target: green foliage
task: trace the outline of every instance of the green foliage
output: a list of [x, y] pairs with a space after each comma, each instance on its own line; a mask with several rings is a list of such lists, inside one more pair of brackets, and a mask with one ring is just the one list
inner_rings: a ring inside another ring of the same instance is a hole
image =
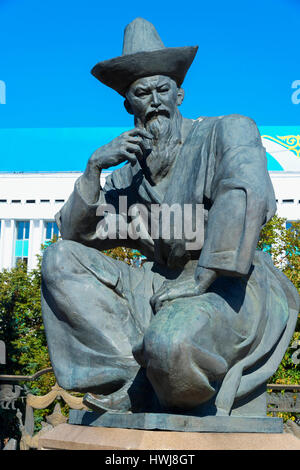
[[135, 266], [139, 266], [139, 264], [141, 260], [141, 255], [137, 250], [133, 250], [122, 247], [118, 247], [116, 248], [103, 251], [104, 254], [114, 259], [126, 262], [127, 264]]
[[272, 257], [275, 266], [282, 270], [284, 273], [292, 282], [296, 287], [300, 294], [300, 221], [293, 222], [289, 229], [285, 229], [285, 224], [286, 220], [275, 215], [265, 226], [262, 230], [258, 246], [258, 248], [268, 252]]
[[37, 371], [37, 366], [49, 367], [49, 362], [45, 362], [44, 358], [47, 351], [47, 347], [41, 315], [40, 286], [41, 281], [40, 266], [36, 269], [28, 273], [25, 264], [20, 263], [10, 271], [4, 270], [0, 275], [0, 339], [5, 341], [7, 349], [7, 363], [5, 367], [7, 374], [30, 374]]
[[[300, 295], [300, 221], [294, 222], [289, 229], [285, 229], [285, 225], [286, 219], [274, 216], [262, 230], [260, 239], [258, 245], [258, 249], [266, 251], [271, 255], [275, 266], [283, 272], [291, 281], [295, 285]], [[300, 340], [300, 316], [299, 314], [297, 324], [289, 346], [275, 374], [269, 379], [269, 383], [284, 384], [300, 384], [300, 364], [294, 364], [292, 360], [292, 355], [295, 351], [292, 344]], [[281, 413], [278, 415], [285, 419], [290, 419], [295, 420], [298, 415], [291, 413]]]
[[[40, 370], [51, 366], [41, 313], [41, 301], [40, 296], [41, 276], [40, 265], [41, 259], [39, 259], [37, 268], [27, 273], [26, 264], [20, 263], [14, 268], [0, 273], [0, 339], [6, 343], [6, 364], [0, 366], [0, 373], [12, 375], [31, 375]], [[1, 434], [5, 437], [18, 437], [17, 426], [15, 415], [12, 411], [1, 410], [0, 417]], [[46, 374], [33, 382], [26, 382], [26, 386], [32, 394], [43, 395], [49, 391], [55, 382], [54, 374]], [[35, 412], [38, 423], [49, 410], [40, 410]], [[17, 407], [22, 407], [20, 402]]]
[[[286, 219], [275, 215], [265, 226], [262, 230], [258, 245], [258, 249], [266, 251], [271, 255], [274, 265], [279, 269], [287, 276], [297, 289], [300, 295], [300, 221], [294, 221], [289, 229], [285, 228]], [[300, 331], [300, 316], [298, 316], [298, 321], [296, 327], [296, 333]], [[296, 338], [295, 334], [292, 340], [293, 342]]]

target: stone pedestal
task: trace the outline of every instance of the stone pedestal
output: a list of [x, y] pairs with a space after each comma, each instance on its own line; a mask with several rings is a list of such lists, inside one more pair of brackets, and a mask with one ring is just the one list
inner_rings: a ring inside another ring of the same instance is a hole
[[283, 432], [283, 422], [281, 418], [273, 418], [265, 416], [206, 416], [202, 417], [189, 415], [183, 415], [163, 413], [116, 413], [108, 412], [101, 414], [89, 411], [71, 409], [69, 413], [69, 424], [95, 427], [118, 428], [145, 430], [154, 430], [207, 433], [215, 432], [216, 433], [274, 433], [278, 434]]
[[39, 450], [161, 450], [273, 450], [300, 450], [300, 439], [289, 433], [270, 434], [262, 433], [210, 433], [188, 432], [166, 431], [153, 431], [130, 429], [95, 427], [78, 425], [62, 424], [42, 435], [39, 441]]

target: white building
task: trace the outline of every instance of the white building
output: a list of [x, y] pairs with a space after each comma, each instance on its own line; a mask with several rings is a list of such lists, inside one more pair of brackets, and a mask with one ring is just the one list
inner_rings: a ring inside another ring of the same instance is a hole
[[277, 205], [277, 216], [285, 218], [289, 221], [296, 221], [300, 219], [300, 171], [296, 172], [270, 172], [270, 174], [275, 193]]
[[[19, 259], [26, 259], [29, 269], [35, 268], [37, 261], [36, 255], [41, 251], [41, 245], [47, 242], [58, 230], [54, 220], [54, 216], [68, 198], [73, 189], [75, 181], [82, 174], [78, 172], [36, 172], [34, 173], [0, 173], [0, 214], [1, 226], [0, 249], [0, 270], [9, 269], [14, 266]], [[277, 201], [277, 212], [279, 216], [287, 219], [288, 223], [300, 219], [300, 136], [284, 136], [298, 138], [297, 144], [292, 146], [277, 136], [263, 135], [262, 139], [267, 152], [269, 171], [273, 184]], [[103, 186], [108, 172], [103, 172], [101, 178], [101, 183]]]
[[[72, 192], [76, 179], [80, 176], [81, 172], [53, 173], [0, 173], [0, 213], [1, 225], [0, 248], [0, 270], [9, 269], [14, 266], [19, 259], [26, 259], [29, 269], [33, 269], [38, 261], [36, 255], [41, 252], [41, 245], [52, 239], [54, 234], [58, 234], [58, 229], [54, 220], [55, 215], [59, 210]], [[101, 176], [101, 184], [105, 184], [105, 176]]]

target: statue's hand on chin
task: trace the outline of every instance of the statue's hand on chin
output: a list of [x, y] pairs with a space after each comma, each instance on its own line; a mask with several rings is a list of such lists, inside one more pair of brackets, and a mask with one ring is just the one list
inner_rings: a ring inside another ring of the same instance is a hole
[[126, 161], [130, 162], [131, 164], [135, 164], [137, 160], [142, 158], [144, 154], [147, 150], [143, 139], [152, 140], [152, 135], [144, 129], [136, 128], [125, 132], [120, 135], [107, 144], [99, 148], [93, 153], [88, 162], [86, 173], [89, 174], [91, 169], [96, 169], [100, 170], [110, 168]]
[[164, 302], [181, 298], [197, 296], [205, 293], [210, 286], [219, 275], [214, 270], [201, 267], [198, 266], [195, 273], [195, 278], [191, 277], [183, 280], [179, 280], [165, 281], [158, 291], [150, 298], [150, 303], [154, 311], [157, 312], [162, 307]]

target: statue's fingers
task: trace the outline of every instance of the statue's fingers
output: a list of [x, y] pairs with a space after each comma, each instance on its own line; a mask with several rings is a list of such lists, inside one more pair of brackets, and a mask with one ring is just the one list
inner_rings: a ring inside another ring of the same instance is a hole
[[131, 164], [135, 164], [137, 160], [137, 159], [134, 153], [129, 152], [126, 150], [125, 150], [122, 152], [123, 154]]
[[182, 284], [178, 286], [174, 286], [174, 288], [168, 292], [168, 300], [173, 300], [179, 298], [188, 297], [192, 297], [198, 294], [198, 292], [197, 287], [193, 284], [189, 285], [186, 283], [182, 283]]
[[126, 150], [129, 152], [134, 153], [137, 157], [141, 157], [143, 154], [143, 153], [140, 146], [136, 144], [132, 143], [127, 143]]
[[151, 134], [144, 129], [140, 128], [135, 128], [127, 133], [131, 136], [135, 136], [139, 135], [141, 136], [152, 140], [153, 138], [152, 134]]
[[130, 143], [134, 144], [139, 145], [140, 148], [143, 153], [148, 149], [145, 144], [144, 140], [139, 136], [134, 136], [136, 137], [130, 137], [128, 141]]

